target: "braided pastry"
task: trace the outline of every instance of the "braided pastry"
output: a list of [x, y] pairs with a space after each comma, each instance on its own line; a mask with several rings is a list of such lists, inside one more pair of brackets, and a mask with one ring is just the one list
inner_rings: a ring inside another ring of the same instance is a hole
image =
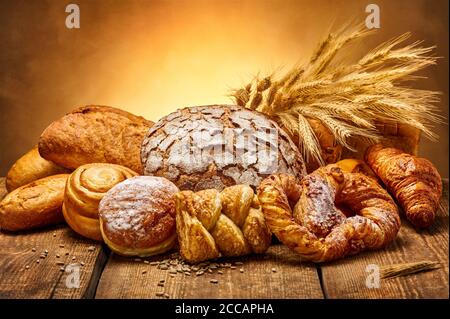
[[92, 164], [86, 164], [79, 167], [70, 175], [66, 183], [63, 206], [62, 208], [64, 217], [67, 223], [74, 231], [83, 236], [91, 239], [101, 241], [102, 237], [100, 230], [98, 207], [100, 201], [109, 189], [121, 182], [138, 174], [126, 167], [120, 165], [104, 163], [94, 163]]
[[429, 160], [405, 153], [398, 149], [392, 148], [385, 148], [380, 144], [370, 146], [367, 151], [365, 157], [368, 164], [372, 169], [380, 178], [386, 186], [388, 190], [396, 199], [406, 214], [407, 219], [416, 227], [428, 227], [433, 223], [439, 203], [442, 192], [442, 180], [437, 170]]
[[222, 256], [239, 256], [254, 253], [262, 253], [267, 250], [271, 242], [271, 234], [265, 223], [257, 198], [251, 187], [244, 185], [236, 185], [225, 188], [221, 193], [214, 189], [203, 190], [198, 192], [186, 191], [178, 192], [175, 196], [176, 218], [176, 224], [181, 256], [188, 261], [194, 263], [216, 258]]
[[[343, 172], [336, 164], [330, 164], [317, 170], [303, 178], [301, 184], [293, 177], [285, 174], [273, 175], [265, 179], [258, 188], [258, 196], [267, 225], [280, 241], [290, 247], [304, 258], [316, 262], [330, 261], [368, 249], [377, 249], [383, 247], [394, 239], [400, 227], [400, 220], [397, 207], [387, 192], [379, 186], [375, 180], [360, 173]], [[341, 204], [347, 209], [339, 209]]]

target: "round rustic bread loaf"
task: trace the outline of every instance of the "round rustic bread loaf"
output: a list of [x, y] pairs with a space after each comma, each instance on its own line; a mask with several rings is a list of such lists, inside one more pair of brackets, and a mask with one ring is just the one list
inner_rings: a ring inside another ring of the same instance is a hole
[[273, 121], [261, 113], [253, 111], [235, 105], [212, 105], [180, 109], [160, 119], [148, 132], [143, 141], [141, 152], [141, 159], [145, 175], [153, 175], [165, 177], [173, 182], [181, 189], [198, 190], [212, 188], [220, 190], [228, 186], [239, 184], [246, 184], [256, 188], [262, 179], [273, 173], [287, 173], [299, 178], [303, 177], [306, 173], [304, 162], [298, 149], [286, 133]]

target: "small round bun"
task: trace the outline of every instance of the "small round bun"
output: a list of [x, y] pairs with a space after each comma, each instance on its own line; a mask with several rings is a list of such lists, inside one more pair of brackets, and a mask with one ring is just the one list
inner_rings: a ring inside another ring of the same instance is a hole
[[136, 176], [128, 179], [116, 185], [107, 192], [100, 202], [99, 207], [100, 228], [103, 239], [110, 249], [118, 254], [126, 256], [148, 256], [163, 253], [172, 248], [176, 240], [175, 211], [174, 195], [179, 191], [175, 184], [164, 178], [151, 176]]

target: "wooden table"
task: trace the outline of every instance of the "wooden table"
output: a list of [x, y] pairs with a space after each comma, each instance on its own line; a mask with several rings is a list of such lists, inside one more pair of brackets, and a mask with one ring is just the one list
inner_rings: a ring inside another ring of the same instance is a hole
[[[404, 219], [398, 238], [384, 250], [364, 253], [332, 263], [317, 265], [305, 262], [281, 244], [273, 245], [265, 255], [233, 259], [220, 259], [218, 268], [199, 276], [192, 272], [190, 276], [180, 272], [173, 274], [154, 265], [169, 256], [157, 256], [146, 260], [120, 257], [112, 253], [104, 246], [81, 237], [63, 225], [20, 234], [0, 233], [0, 298], [449, 298], [449, 267], [448, 244], [449, 240], [448, 205], [448, 180], [445, 180], [441, 206], [434, 226], [427, 230], [417, 232]], [[379, 288], [368, 288], [365, 283], [369, 274], [367, 267], [372, 264], [379, 266], [424, 260], [439, 261], [442, 268], [432, 271], [391, 279], [381, 279]], [[0, 182], [0, 199], [5, 194], [3, 178]], [[73, 280], [76, 271], [79, 275], [79, 283]]]

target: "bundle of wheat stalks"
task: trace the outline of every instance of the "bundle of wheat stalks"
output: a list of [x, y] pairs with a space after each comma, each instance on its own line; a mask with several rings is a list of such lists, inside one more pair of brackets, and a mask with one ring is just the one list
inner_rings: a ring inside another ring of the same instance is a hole
[[329, 35], [319, 44], [308, 63], [294, 67], [284, 75], [272, 74], [265, 77], [256, 77], [247, 85], [241, 89], [233, 90], [231, 95], [237, 104], [255, 110], [265, 113], [275, 119], [293, 136], [299, 136], [299, 146], [307, 160], [311, 158], [319, 163], [324, 164], [317, 133], [311, 123], [311, 119], [320, 121], [334, 136], [337, 142], [344, 147], [351, 149], [350, 137], [356, 137], [376, 141], [380, 135], [374, 123], [393, 120], [410, 125], [420, 130], [431, 139], [437, 138], [431, 129], [433, 124], [442, 120], [437, 114], [435, 104], [438, 100], [438, 92], [407, 87], [404, 83], [417, 77], [411, 74], [436, 63], [437, 57], [430, 55], [434, 47], [421, 47], [419, 41], [399, 48], [395, 48], [410, 37], [409, 32], [380, 45], [355, 62], [336, 61], [336, 55], [347, 48], [350, 43], [363, 38], [373, 32], [362, 25], [357, 26], [346, 26]]

